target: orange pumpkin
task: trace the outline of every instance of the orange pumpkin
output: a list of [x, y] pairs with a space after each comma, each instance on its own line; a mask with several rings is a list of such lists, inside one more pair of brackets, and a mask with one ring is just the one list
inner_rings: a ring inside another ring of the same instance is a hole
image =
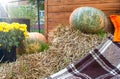
[[43, 34], [36, 32], [29, 32], [28, 34], [30, 39], [34, 40], [38, 40], [46, 43], [47, 42], [46, 38]]

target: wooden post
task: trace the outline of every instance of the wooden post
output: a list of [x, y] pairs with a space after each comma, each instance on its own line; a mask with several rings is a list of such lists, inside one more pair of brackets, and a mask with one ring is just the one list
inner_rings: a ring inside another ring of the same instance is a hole
[[45, 0], [44, 4], [45, 8], [45, 22], [44, 27], [46, 39], [48, 40], [48, 0]]

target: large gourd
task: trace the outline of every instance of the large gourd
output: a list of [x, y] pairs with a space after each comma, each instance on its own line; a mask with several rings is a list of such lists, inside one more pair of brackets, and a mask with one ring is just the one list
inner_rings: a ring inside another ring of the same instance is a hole
[[105, 28], [105, 26], [106, 28], [108, 24], [107, 19], [107, 18], [104, 13], [104, 12], [101, 11], [101, 10], [91, 7], [82, 7], [75, 9], [70, 16], [70, 26], [74, 27], [82, 31], [82, 32], [89, 33], [96, 33], [100, 31], [100, 30]]
[[29, 35], [29, 39], [33, 40], [37, 40], [45, 43], [47, 42], [46, 38], [43, 34], [35, 32], [29, 32], [28, 35]]

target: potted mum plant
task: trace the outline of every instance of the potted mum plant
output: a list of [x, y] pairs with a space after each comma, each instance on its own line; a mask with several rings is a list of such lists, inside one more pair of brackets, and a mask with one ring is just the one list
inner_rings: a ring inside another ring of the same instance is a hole
[[28, 36], [27, 31], [27, 25], [25, 24], [13, 23], [9, 24], [4, 22], [0, 22], [0, 63], [3, 62], [11, 62], [16, 61], [16, 49], [24, 39]]

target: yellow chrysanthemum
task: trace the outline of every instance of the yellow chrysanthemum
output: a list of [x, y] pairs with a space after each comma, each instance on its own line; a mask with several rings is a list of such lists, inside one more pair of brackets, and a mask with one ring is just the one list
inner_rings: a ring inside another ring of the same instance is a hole
[[4, 28], [0, 27], [0, 31], [4, 30], [2, 29]]
[[2, 31], [4, 32], [8, 32], [10, 31], [6, 29], [4, 30]]
[[2, 45], [3, 44], [0, 44], [0, 48]]
[[24, 36], [27, 37], [29, 37], [28, 32], [24, 32]]

